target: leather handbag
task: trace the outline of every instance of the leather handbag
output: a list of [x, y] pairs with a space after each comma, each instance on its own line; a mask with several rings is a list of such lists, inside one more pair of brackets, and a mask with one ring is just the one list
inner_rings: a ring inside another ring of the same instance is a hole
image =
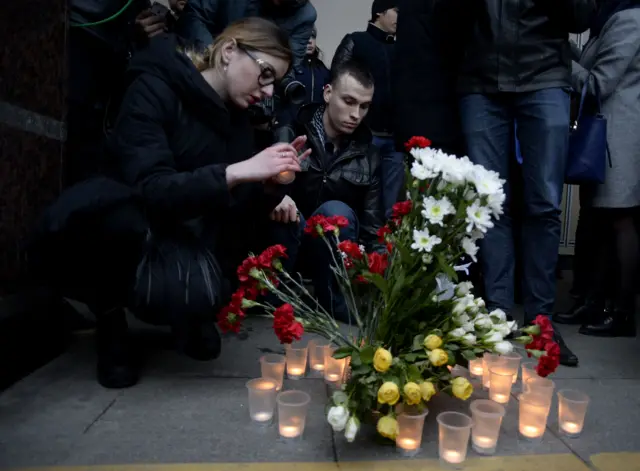
[[610, 153], [607, 138], [607, 120], [601, 111], [601, 102], [600, 93], [597, 81], [592, 81], [595, 85], [597, 108], [596, 112], [592, 114], [584, 114], [584, 106], [590, 76], [583, 87], [580, 99], [577, 118], [572, 127], [569, 140], [569, 147], [565, 177], [566, 184], [604, 183], [607, 163], [612, 166]]

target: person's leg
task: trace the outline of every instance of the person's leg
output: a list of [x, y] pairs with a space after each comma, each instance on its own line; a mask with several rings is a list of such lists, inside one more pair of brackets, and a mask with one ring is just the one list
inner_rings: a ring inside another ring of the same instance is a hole
[[302, 242], [302, 238], [306, 222], [303, 216], [299, 213], [299, 220], [294, 222], [285, 223], [269, 221], [267, 229], [268, 235], [267, 237], [271, 245], [280, 244], [286, 248], [287, 257], [282, 259], [283, 268], [289, 273], [293, 274], [298, 259], [300, 247]]
[[[334, 263], [334, 258], [340, 257], [335, 246], [332, 254], [326, 243], [326, 239], [316, 238], [309, 236], [305, 236], [305, 244], [308, 250], [304, 251], [309, 256], [309, 269], [317, 299], [321, 306], [333, 314], [336, 319], [346, 322], [349, 320], [349, 313], [339, 285], [331, 268]], [[349, 222], [348, 227], [341, 229], [339, 239], [358, 241], [359, 225], [356, 213], [345, 203], [338, 201], [329, 201], [322, 204], [312, 215], [337, 216], [345, 216]]]
[[[525, 312], [525, 322], [530, 322], [539, 314], [551, 316], [555, 305], [556, 282], [556, 271], [561, 231], [561, 205], [569, 137], [570, 116], [569, 112], [570, 102], [568, 92], [561, 88], [555, 88], [517, 95], [516, 116], [523, 161], [524, 216], [522, 230], [523, 266], [523, 293]], [[556, 333], [556, 339], [561, 349], [561, 363], [566, 366], [577, 366], [579, 360], [566, 345], [560, 335]]]
[[385, 212], [387, 218], [391, 217], [393, 205], [402, 198], [401, 194], [404, 186], [405, 173], [404, 158], [404, 154], [395, 150], [395, 143], [392, 137], [374, 137], [373, 142], [380, 150], [382, 161], [382, 187], [383, 201]]
[[512, 310], [514, 302], [514, 272], [515, 258], [510, 210], [509, 159], [512, 153], [510, 149], [513, 142], [513, 123], [508, 98], [497, 95], [489, 96], [475, 94], [464, 96], [460, 102], [462, 127], [469, 157], [475, 163], [497, 172], [506, 182], [505, 189], [507, 199], [504, 205], [505, 212], [480, 242], [481, 255], [480, 257], [487, 305], [489, 309], [499, 308], [508, 313]]

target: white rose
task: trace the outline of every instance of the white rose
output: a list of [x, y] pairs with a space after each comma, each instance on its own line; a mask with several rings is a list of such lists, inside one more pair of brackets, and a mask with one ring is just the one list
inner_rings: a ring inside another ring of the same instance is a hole
[[455, 322], [460, 325], [462, 325], [466, 324], [470, 321], [470, 317], [466, 314], [463, 314], [455, 318]]
[[485, 307], [485, 301], [481, 298], [475, 298], [474, 303], [476, 307], [481, 308]]
[[498, 332], [494, 330], [493, 330], [483, 337], [483, 341], [487, 343], [498, 343], [503, 341], [504, 337]]
[[507, 325], [512, 333], [517, 330], [518, 330], [517, 322], [515, 321], [507, 321]]
[[510, 342], [506, 341], [502, 341], [497, 343], [494, 345], [494, 351], [501, 354], [505, 354], [509, 353], [513, 351], [513, 346]]
[[462, 338], [466, 333], [466, 331], [462, 328], [457, 328], [453, 330], [452, 330], [449, 335], [454, 338]]
[[353, 442], [358, 432], [360, 427], [358, 419], [352, 416], [348, 421], [346, 425], [345, 432], [345, 437], [348, 442]]
[[475, 330], [475, 326], [474, 322], [471, 321], [466, 323], [461, 327], [467, 332], [474, 332]]
[[484, 314], [481, 314], [476, 317], [475, 321], [475, 325], [479, 328], [490, 328], [494, 325], [493, 324], [491, 320], [488, 316]]
[[349, 411], [345, 407], [341, 406], [334, 406], [329, 409], [327, 419], [328, 422], [332, 427], [335, 432], [340, 432], [344, 430], [346, 425], [349, 418]]
[[507, 323], [500, 323], [502, 324], [498, 324], [494, 325], [493, 329], [498, 332], [504, 337], [505, 337], [511, 333], [511, 329]]
[[471, 290], [473, 288], [473, 284], [469, 281], [465, 281], [458, 284], [456, 288], [456, 295], [459, 296], [464, 296], [468, 294]]
[[476, 337], [475, 335], [471, 333], [468, 333], [463, 336], [463, 342], [467, 345], [474, 345], [476, 342]]
[[462, 315], [465, 311], [467, 307], [467, 300], [465, 298], [458, 300], [455, 304], [453, 310], [453, 315], [458, 315], [456, 316]]
[[495, 309], [489, 313], [489, 316], [494, 317], [496, 317], [501, 322], [505, 322], [507, 318], [505, 313], [503, 310], [499, 309]]

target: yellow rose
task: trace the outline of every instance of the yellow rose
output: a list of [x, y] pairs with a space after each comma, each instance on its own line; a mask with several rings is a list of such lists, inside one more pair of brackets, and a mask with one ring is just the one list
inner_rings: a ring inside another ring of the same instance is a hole
[[442, 366], [448, 363], [448, 356], [446, 352], [441, 349], [437, 348], [429, 352], [428, 356], [430, 361], [432, 365], [437, 367]]
[[443, 344], [442, 340], [439, 336], [431, 334], [426, 337], [423, 343], [424, 347], [429, 350], [433, 350], [438, 348]]
[[375, 370], [381, 373], [386, 372], [390, 367], [392, 363], [393, 358], [390, 352], [383, 348], [378, 348], [374, 355], [373, 362]]
[[471, 396], [473, 392], [473, 387], [467, 379], [463, 377], [457, 377], [451, 382], [453, 395], [458, 398], [463, 400], [467, 400]]
[[398, 425], [396, 419], [390, 416], [385, 416], [380, 418], [377, 424], [377, 430], [380, 435], [391, 440], [395, 440], [398, 432]]
[[436, 390], [432, 382], [424, 382], [420, 384], [420, 389], [422, 397], [422, 399], [427, 403], [436, 392]]
[[403, 389], [405, 400], [404, 402], [409, 405], [416, 405], [420, 403], [422, 398], [420, 386], [413, 382], [409, 382], [405, 384]]
[[377, 399], [380, 404], [388, 404], [392, 406], [395, 405], [399, 401], [400, 397], [399, 387], [395, 383], [391, 382], [384, 382], [378, 391]]

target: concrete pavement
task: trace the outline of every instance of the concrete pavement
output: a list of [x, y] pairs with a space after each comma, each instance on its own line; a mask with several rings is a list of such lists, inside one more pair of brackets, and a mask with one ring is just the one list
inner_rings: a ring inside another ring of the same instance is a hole
[[[135, 388], [119, 391], [105, 390], [94, 381], [94, 357], [91, 336], [80, 337], [70, 351], [0, 395], [0, 469], [27, 469], [42, 467], [63, 471], [75, 469], [126, 471], [331, 471], [438, 470], [436, 414], [445, 410], [468, 411], [468, 404], [440, 394], [432, 400], [425, 426], [423, 449], [417, 457], [409, 460], [401, 459], [393, 447], [384, 447], [375, 443], [375, 430], [364, 429], [354, 444], [348, 444], [340, 434], [334, 435], [323, 416], [329, 391], [322, 380], [312, 378], [286, 382], [284, 387], [306, 390], [312, 398], [304, 439], [295, 443], [281, 442], [274, 427], [261, 431], [249, 422], [245, 381], [260, 374], [258, 359], [264, 352], [282, 350], [266, 319], [253, 319], [249, 324], [252, 329], [249, 339], [225, 338], [224, 354], [216, 362], [198, 363], [182, 358], [162, 345], [165, 338], [160, 331], [138, 331], [139, 342], [152, 345], [142, 380]], [[517, 390], [511, 399], [499, 439], [497, 457], [482, 458], [470, 450], [465, 470], [579, 471], [595, 469], [602, 471], [640, 470], [640, 438], [637, 415], [640, 405], [640, 372], [638, 357], [640, 342], [636, 339], [598, 339], [579, 336], [575, 327], [560, 326], [567, 342], [580, 358], [580, 368], [560, 368], [553, 376], [557, 389], [573, 388], [585, 391], [592, 398], [585, 429], [578, 439], [567, 439], [557, 434], [557, 401], [553, 406], [543, 442], [535, 447], [525, 446], [517, 440]], [[560, 297], [560, 306], [569, 302], [565, 295]], [[486, 397], [486, 392], [478, 391], [474, 397]]]

